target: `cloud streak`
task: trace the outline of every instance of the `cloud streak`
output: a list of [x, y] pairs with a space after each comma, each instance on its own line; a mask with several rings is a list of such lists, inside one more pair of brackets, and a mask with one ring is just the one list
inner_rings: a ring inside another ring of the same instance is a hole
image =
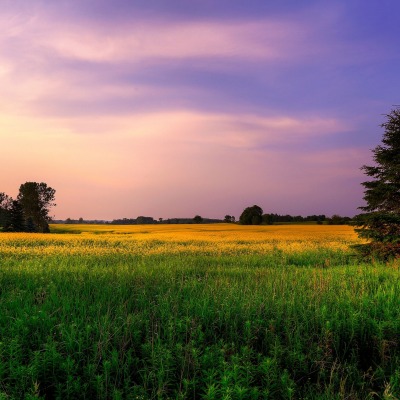
[[[193, 5], [180, 6], [174, 1], [167, 7], [157, 2], [140, 10], [131, 3], [120, 1], [110, 9], [109, 3], [87, 2], [50, 3], [42, 1], [28, 3], [6, 1], [0, 17], [0, 137], [3, 155], [0, 159], [1, 190], [11, 193], [25, 180], [46, 180], [59, 191], [57, 217], [112, 218], [146, 213], [166, 217], [200, 213], [212, 217], [241, 213], [241, 208], [257, 202], [270, 212], [352, 214], [361, 201], [359, 166], [369, 161], [369, 150], [379, 139], [379, 116], [390, 104], [398, 104], [393, 84], [400, 62], [393, 48], [398, 25], [386, 23], [378, 34], [361, 24], [363, 18], [353, 15], [350, 5], [322, 7], [319, 3], [267, 6], [262, 2], [252, 1], [252, 11], [246, 11], [238, 2], [222, 3], [212, 7], [207, 2], [201, 12]], [[378, 26], [383, 17], [390, 22], [393, 12], [374, 13], [367, 7], [359, 11]]]
[[[204, 58], [224, 58], [245, 57], [251, 60], [265, 59], [269, 60], [295, 58], [298, 53], [299, 45], [310, 36], [310, 30], [304, 24], [268, 19], [245, 21], [178, 21], [169, 22], [162, 19], [153, 19], [149, 21], [134, 21], [117, 26], [111, 25], [79, 25], [70, 21], [54, 21], [45, 15], [37, 15], [29, 18], [21, 16], [17, 18], [3, 16], [0, 22], [5, 33], [2, 40], [22, 48], [29, 42], [33, 49], [57, 53], [61, 57], [100, 62], [116, 63], [125, 62], [136, 63], [146, 60]], [[304, 55], [310, 54], [308, 48]]]

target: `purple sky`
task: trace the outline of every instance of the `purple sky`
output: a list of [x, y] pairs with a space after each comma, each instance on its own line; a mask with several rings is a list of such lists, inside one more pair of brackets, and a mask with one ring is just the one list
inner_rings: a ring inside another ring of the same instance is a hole
[[3, 0], [0, 16], [0, 190], [15, 196], [21, 183], [28, 181], [43, 181], [57, 190], [57, 206], [52, 212], [57, 218], [98, 218], [109, 219], [145, 215], [157, 218], [203, 216], [221, 218], [226, 214], [239, 216], [244, 207], [257, 204], [266, 212], [297, 214], [354, 215], [363, 201], [361, 165], [371, 163], [371, 150], [381, 141], [383, 116], [399, 103], [400, 40], [400, 1], [284, 1], [188, 0], [174, 1], [97, 0], [75, 1]]

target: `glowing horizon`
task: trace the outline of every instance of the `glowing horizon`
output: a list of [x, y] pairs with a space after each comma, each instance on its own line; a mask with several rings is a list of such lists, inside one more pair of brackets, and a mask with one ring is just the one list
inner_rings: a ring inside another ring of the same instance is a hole
[[383, 115], [399, 102], [395, 84], [400, 64], [397, 40], [400, 29], [396, 19], [400, 4], [392, 1], [385, 5], [366, 4], [356, 0], [343, 4], [322, 5], [319, 1], [294, 2], [273, 5], [257, 0], [246, 2], [232, 1], [183, 3], [177, 0], [165, 4], [160, 1], [145, 6], [135, 1], [119, 0], [115, 2], [98, 1], [55, 3], [44, 0], [28, 2], [6, 0], [0, 18], [0, 86], [2, 90], [0, 101], [0, 190], [15, 197], [20, 184], [29, 181], [45, 182], [56, 190], [57, 207], [52, 212], [57, 219], [112, 219], [142, 215], [158, 218], [190, 217], [198, 214], [210, 218], [223, 218], [226, 213], [238, 217], [245, 207], [258, 203], [266, 212], [293, 215], [326, 214], [354, 215], [363, 203], [361, 182], [365, 180], [360, 167], [371, 162], [371, 149], [381, 142]]

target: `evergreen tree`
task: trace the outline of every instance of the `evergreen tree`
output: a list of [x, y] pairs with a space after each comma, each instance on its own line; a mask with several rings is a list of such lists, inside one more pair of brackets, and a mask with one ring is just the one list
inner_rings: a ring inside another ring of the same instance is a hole
[[392, 110], [387, 116], [386, 122], [381, 125], [385, 130], [381, 144], [372, 150], [375, 166], [363, 166], [362, 169], [366, 175], [373, 179], [362, 183], [365, 188], [364, 197], [366, 205], [358, 208], [365, 212], [355, 217], [355, 223], [359, 236], [369, 240], [368, 244], [357, 246], [363, 255], [387, 259], [400, 256], [400, 108]]

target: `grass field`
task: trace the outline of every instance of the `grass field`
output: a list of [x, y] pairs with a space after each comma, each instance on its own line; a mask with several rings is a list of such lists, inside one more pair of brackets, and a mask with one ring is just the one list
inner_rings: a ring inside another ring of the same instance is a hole
[[248, 227], [229, 224], [212, 225], [153, 225], [131, 226], [81, 225], [53, 225], [51, 234], [0, 233], [0, 399], [373, 399], [395, 399], [400, 397], [400, 280], [399, 261], [388, 264], [363, 264], [357, 261], [350, 246], [359, 242], [353, 228], [346, 226], [293, 225]]

